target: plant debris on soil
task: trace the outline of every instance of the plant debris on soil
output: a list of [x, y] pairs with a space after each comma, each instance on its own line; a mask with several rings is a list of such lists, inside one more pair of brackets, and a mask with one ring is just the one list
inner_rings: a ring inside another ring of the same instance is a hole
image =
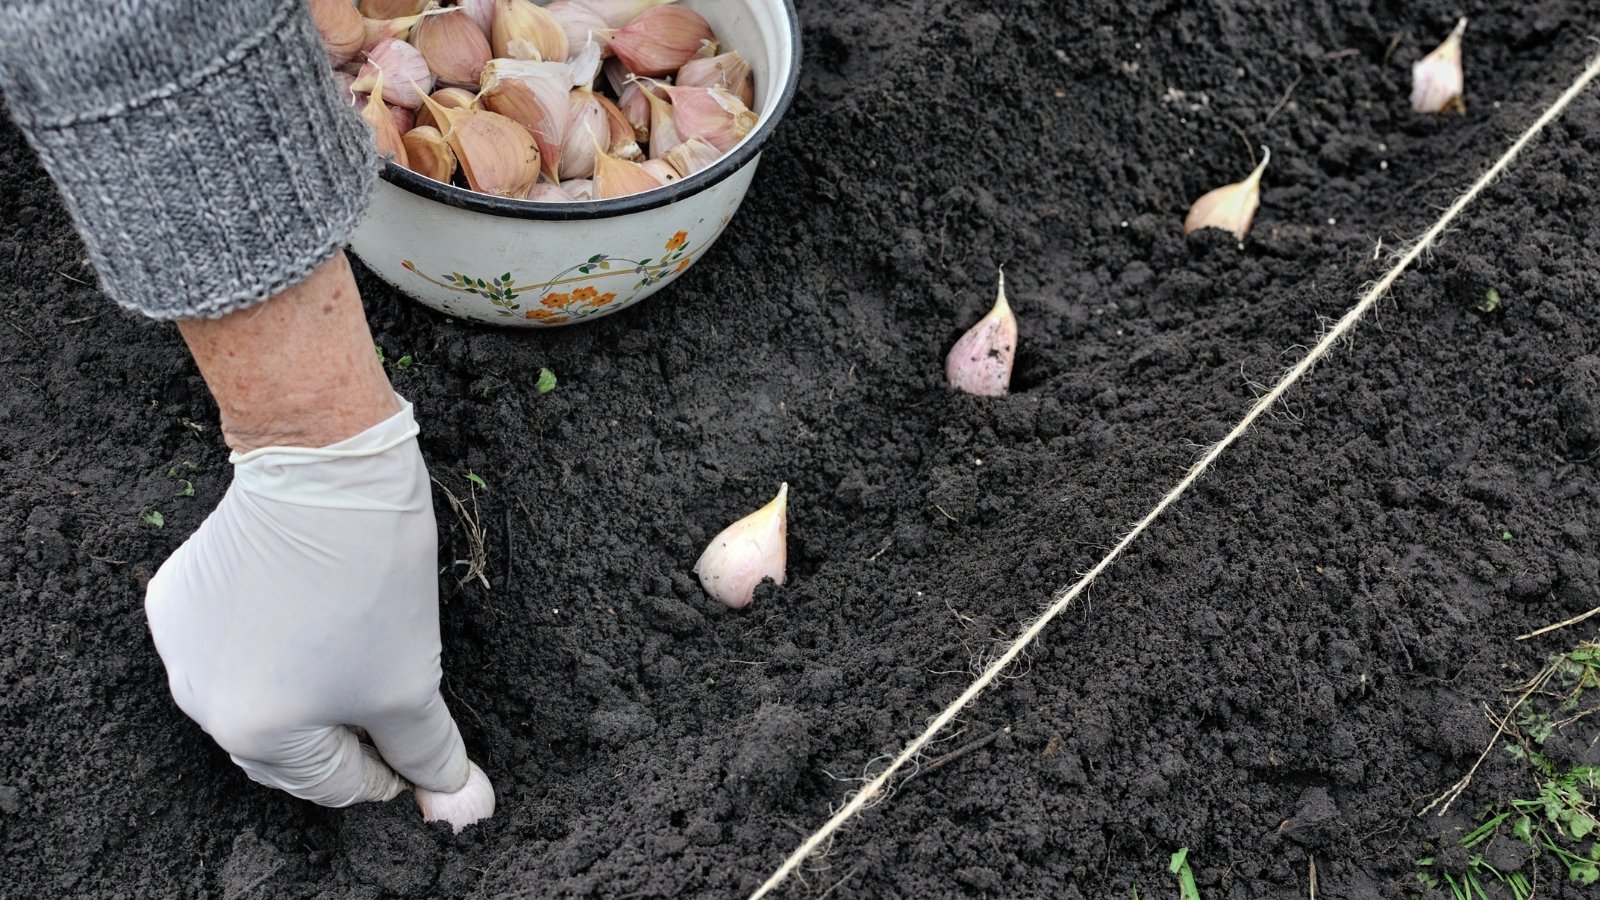
[[[253, 785], [172, 702], [141, 611], [144, 582], [216, 503], [231, 478], [214, 408], [174, 329], [121, 314], [101, 296], [53, 188], [14, 128], [0, 134], [0, 767], [0, 849], [7, 897], [730, 897], [748, 893], [879, 763], [967, 685], [978, 664], [1153, 504], [1284, 366], [1558, 95], [1594, 51], [1585, 3], [1554, 0], [1495, 11], [1487, 2], [1178, 4], [1143, 0], [855, 3], [801, 2], [808, 57], [800, 92], [728, 237], [661, 297], [593, 325], [539, 333], [473, 327], [432, 314], [357, 268], [377, 340], [398, 390], [416, 403], [432, 474], [475, 512], [472, 535], [438, 493], [446, 700], [500, 796], [497, 817], [458, 836], [421, 822], [410, 800], [329, 811]], [[849, 827], [784, 896], [1098, 898], [1170, 895], [1180, 847], [1205, 900], [1308, 897], [1379, 899], [1422, 895], [1417, 859], [1452, 867], [1480, 811], [1539, 794], [1525, 760], [1493, 753], [1445, 818], [1415, 814], [1467, 772], [1494, 735], [1504, 693], [1595, 632], [1595, 619], [1522, 643], [1515, 636], [1600, 606], [1600, 92], [1591, 90], [1542, 136], [1359, 330], [1136, 545], [886, 800]], [[707, 539], [789, 482], [789, 580], [736, 613], [705, 596], [689, 570]], [[989, 305], [999, 264], [1022, 329], [1011, 396], [979, 399], [943, 386], [942, 356]], [[1274, 150], [1251, 236], [1180, 232], [1192, 199], [1249, 169], [1241, 134]], [[1409, 67], [1466, 14], [1466, 117], [1412, 114]], [[1542, 897], [1592, 897], [1547, 856], [1522, 860]], [[455, 564], [483, 552], [481, 579]]]

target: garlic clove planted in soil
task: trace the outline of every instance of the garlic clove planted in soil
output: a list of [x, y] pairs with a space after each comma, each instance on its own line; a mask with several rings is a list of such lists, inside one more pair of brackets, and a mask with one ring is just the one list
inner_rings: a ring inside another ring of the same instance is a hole
[[1467, 25], [1467, 19], [1462, 17], [1447, 38], [1434, 50], [1412, 66], [1413, 83], [1411, 103], [1414, 110], [1422, 113], [1439, 114], [1452, 109], [1464, 115], [1466, 111], [1464, 100], [1464, 75], [1462, 65], [1462, 37]]
[[566, 62], [569, 48], [566, 31], [553, 15], [530, 0], [496, 0], [494, 17], [491, 28], [491, 40], [494, 56], [498, 58], [516, 58], [558, 62]]
[[521, 197], [537, 182], [540, 172], [539, 149], [534, 137], [521, 125], [511, 119], [488, 110], [447, 108], [426, 97], [426, 103], [451, 149], [455, 152], [458, 163], [472, 190], [494, 196]]
[[439, 182], [449, 183], [458, 166], [454, 152], [437, 128], [425, 125], [416, 127], [404, 133], [402, 140], [407, 152], [407, 168]]
[[336, 68], [351, 60], [362, 47], [365, 32], [361, 15], [348, 0], [309, 0], [310, 12], [323, 42], [330, 65]]
[[367, 53], [367, 61], [361, 68], [351, 89], [357, 92], [373, 92], [381, 74], [384, 99], [388, 103], [414, 109], [422, 104], [424, 95], [433, 88], [435, 78], [422, 54], [410, 44], [400, 40], [388, 39], [379, 43]]
[[735, 522], [713, 538], [695, 564], [694, 570], [707, 593], [730, 608], [739, 609], [749, 606], [756, 588], [768, 578], [781, 585], [785, 583], [788, 486], [784, 482], [775, 498], [760, 509]]
[[715, 44], [715, 38], [709, 25], [702, 16], [684, 7], [663, 6], [649, 9], [640, 14], [625, 26], [606, 35], [611, 50], [633, 74], [654, 77], [670, 75]]
[[946, 377], [951, 386], [966, 393], [982, 396], [1003, 396], [1008, 392], [1018, 338], [1017, 323], [1006, 298], [1003, 269], [999, 274], [996, 302], [991, 311], [960, 338], [946, 357]]
[[738, 97], [720, 86], [713, 86], [708, 88], [669, 86], [666, 89], [672, 102], [677, 133], [683, 139], [700, 138], [725, 153], [730, 151], [757, 125], [758, 117]]
[[693, 59], [680, 68], [673, 83], [683, 87], [705, 87], [720, 86], [736, 96], [748, 107], [753, 104], [753, 78], [750, 63], [735, 49], [717, 56]]
[[425, 822], [446, 822], [450, 824], [454, 833], [458, 834], [468, 826], [493, 816], [496, 806], [495, 792], [489, 779], [477, 764], [469, 762], [470, 771], [467, 783], [461, 790], [451, 793], [434, 792], [418, 787], [413, 788], [415, 798]]
[[1260, 182], [1270, 160], [1270, 150], [1263, 146], [1264, 156], [1258, 166], [1243, 181], [1212, 190], [1195, 201], [1185, 221], [1184, 228], [1185, 235], [1204, 228], [1217, 228], [1232, 233], [1237, 240], [1243, 241], [1249, 231], [1260, 202]]
[[491, 50], [489, 42], [472, 16], [464, 9], [452, 8], [441, 13], [427, 16], [414, 27], [411, 40], [439, 80], [446, 83], [476, 85], [483, 68], [491, 58]]
[[723, 156], [722, 151], [701, 139], [694, 138], [684, 142], [666, 154], [665, 159], [681, 177], [686, 178], [709, 167]]

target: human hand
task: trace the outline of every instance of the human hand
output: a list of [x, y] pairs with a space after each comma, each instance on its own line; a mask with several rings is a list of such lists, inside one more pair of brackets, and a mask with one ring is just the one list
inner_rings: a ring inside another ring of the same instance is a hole
[[[411, 782], [424, 789], [453, 793], [467, 783], [470, 765], [460, 734], [438, 691], [441, 676], [436, 567], [437, 536], [428, 477], [416, 441], [417, 428], [408, 402], [398, 413], [350, 439], [320, 449], [266, 448], [234, 456], [235, 480], [217, 508], [148, 583], [147, 616], [175, 700], [254, 780], [324, 806], [393, 799]], [[373, 745], [362, 744], [351, 727], [365, 729]]]

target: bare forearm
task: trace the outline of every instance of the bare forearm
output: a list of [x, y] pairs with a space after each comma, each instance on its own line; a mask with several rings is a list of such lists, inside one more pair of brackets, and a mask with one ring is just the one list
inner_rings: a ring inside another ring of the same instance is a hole
[[265, 446], [321, 447], [346, 439], [393, 415], [401, 408], [376, 356], [357, 288], [345, 256], [340, 252], [300, 283], [259, 305], [215, 319], [182, 320], [177, 325], [218, 405], [225, 439], [236, 452], [247, 452]]

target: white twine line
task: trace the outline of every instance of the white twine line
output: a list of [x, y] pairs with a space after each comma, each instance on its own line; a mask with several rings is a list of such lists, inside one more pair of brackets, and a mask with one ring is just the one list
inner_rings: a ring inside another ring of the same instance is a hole
[[1442, 217], [1409, 248], [1397, 264], [1362, 297], [1316, 344], [1302, 360], [1286, 372], [1272, 390], [1258, 399], [1235, 427], [1190, 468], [1186, 476], [1093, 567], [1061, 595], [950, 705], [937, 715], [917, 738], [909, 743], [890, 765], [860, 789], [841, 809], [791, 854], [749, 898], [759, 900], [774, 891], [819, 847], [862, 810], [882, 797], [890, 780], [900, 768], [913, 760], [956, 715], [990, 685], [1032, 642], [1170, 506], [1190, 488], [1202, 474], [1338, 342], [1346, 336], [1414, 261], [1419, 258], [1469, 204], [1511, 164], [1529, 142], [1563, 111], [1600, 72], [1600, 57], [1596, 57], [1575, 81], [1475, 184], [1449, 207]]

